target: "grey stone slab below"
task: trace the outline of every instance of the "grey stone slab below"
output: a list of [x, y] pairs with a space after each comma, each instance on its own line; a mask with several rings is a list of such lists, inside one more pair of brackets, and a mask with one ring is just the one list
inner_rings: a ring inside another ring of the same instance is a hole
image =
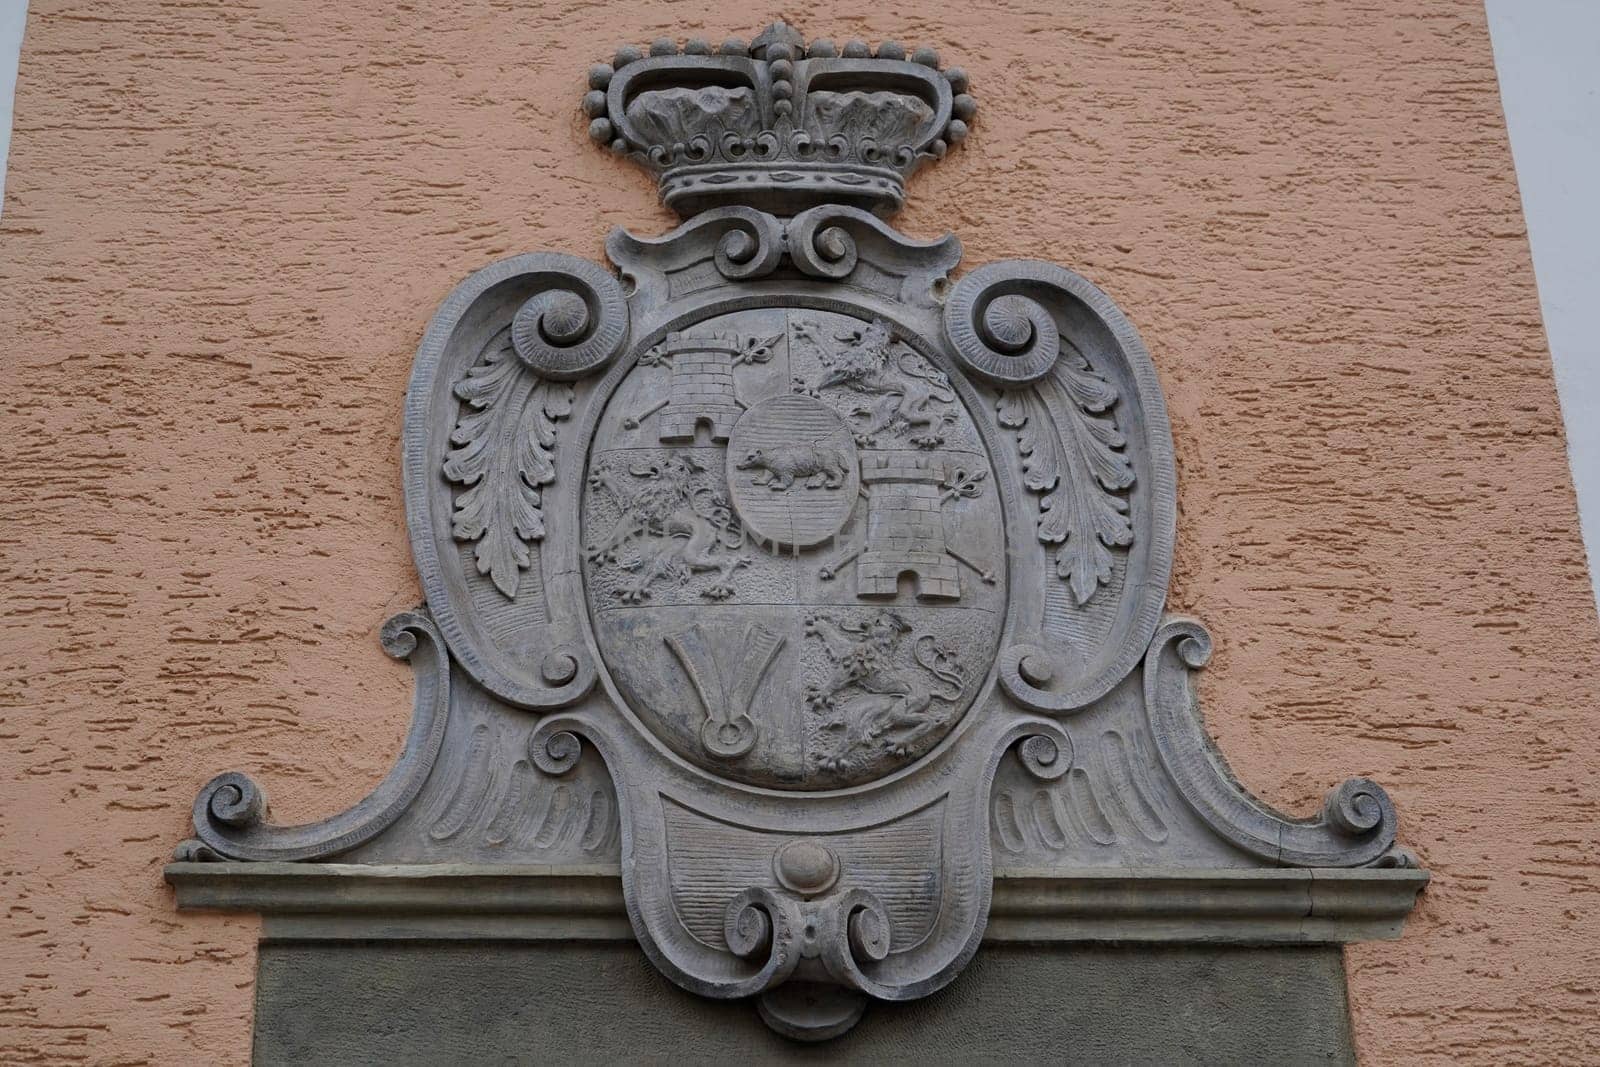
[[259, 1066], [332, 1062], [342, 1065], [640, 1063], [1089, 1063], [1093, 1064], [1354, 1063], [1341, 952], [1334, 946], [990, 945], [953, 984], [924, 999], [904, 1004], [873, 1003], [854, 1030], [824, 1045], [799, 1045], [768, 1030], [746, 1004], [693, 997], [657, 973], [634, 943], [482, 942], [276, 942], [267, 940], [260, 956], [254, 1059]]

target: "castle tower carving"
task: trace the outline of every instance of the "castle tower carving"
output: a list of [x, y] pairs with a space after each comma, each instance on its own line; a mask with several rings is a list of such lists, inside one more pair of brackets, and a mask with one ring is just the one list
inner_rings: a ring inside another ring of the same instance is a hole
[[673, 355], [670, 398], [659, 418], [659, 439], [663, 442], [693, 442], [698, 424], [708, 424], [713, 442], [725, 443], [742, 410], [735, 392], [733, 373], [733, 358], [738, 352], [737, 342], [722, 343], [694, 341], [695, 348], [680, 350]]
[[699, 336], [671, 334], [639, 360], [642, 366], [671, 365], [670, 383], [665, 397], [625, 420], [625, 426], [636, 429], [648, 415], [658, 413], [658, 440], [663, 443], [693, 443], [699, 425], [707, 424], [713, 443], [726, 444], [734, 425], [746, 407], [738, 397], [733, 368], [741, 364], [765, 363], [770, 360], [776, 337]]
[[866, 541], [857, 564], [857, 595], [861, 597], [894, 597], [901, 574], [911, 573], [916, 578], [916, 595], [923, 599], [960, 599], [959, 565], [947, 548], [942, 512], [945, 474], [940, 458], [913, 451], [869, 451], [862, 456], [861, 482], [869, 490]]

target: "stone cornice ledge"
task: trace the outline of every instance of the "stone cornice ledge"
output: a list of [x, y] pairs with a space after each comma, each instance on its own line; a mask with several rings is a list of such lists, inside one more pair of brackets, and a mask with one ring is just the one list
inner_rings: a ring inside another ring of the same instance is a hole
[[[163, 873], [176, 892], [178, 908], [257, 912], [265, 917], [263, 936], [270, 939], [391, 938], [632, 939], [617, 868], [459, 865], [393, 865], [209, 862], [169, 864]], [[1340, 943], [1397, 938], [1429, 873], [1412, 869], [1149, 869], [1003, 870], [996, 873], [987, 942], [1073, 942]]]

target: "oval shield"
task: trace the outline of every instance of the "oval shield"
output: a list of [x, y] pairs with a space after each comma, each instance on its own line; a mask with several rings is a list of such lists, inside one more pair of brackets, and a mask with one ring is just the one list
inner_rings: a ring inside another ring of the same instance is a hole
[[640, 720], [677, 753], [710, 771], [746, 783], [802, 790], [834, 789], [879, 778], [928, 753], [963, 716], [987, 680], [1004, 624], [1005, 574], [992, 563], [1004, 555], [1003, 513], [980, 434], [944, 374], [882, 321], [796, 308], [741, 311], [668, 336], [643, 355], [613, 393], [592, 439], [581, 512], [588, 605], [605, 668]]

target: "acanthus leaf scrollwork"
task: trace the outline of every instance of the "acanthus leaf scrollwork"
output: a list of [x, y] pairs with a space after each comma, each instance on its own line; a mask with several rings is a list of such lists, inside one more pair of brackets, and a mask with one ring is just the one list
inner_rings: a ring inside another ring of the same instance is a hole
[[508, 331], [490, 345], [453, 391], [464, 404], [443, 467], [445, 478], [466, 488], [456, 497], [452, 519], [452, 534], [460, 541], [472, 543], [477, 568], [508, 598], [515, 598], [522, 571], [532, 564], [530, 545], [545, 536], [541, 488], [555, 479], [554, 455], [556, 423], [570, 414], [573, 397], [572, 386], [539, 377], [518, 359]]
[[996, 406], [999, 424], [1016, 431], [1026, 487], [1040, 494], [1037, 536], [1046, 545], [1057, 545], [1055, 572], [1067, 581], [1076, 605], [1085, 605], [1112, 576], [1114, 561], [1110, 550], [1131, 546], [1135, 535], [1123, 493], [1135, 483], [1134, 469], [1125, 451], [1126, 441], [1111, 410], [1119, 398], [1113, 385], [1094, 370], [1083, 355], [1067, 344], [1053, 372], [1030, 389], [1002, 392]]

